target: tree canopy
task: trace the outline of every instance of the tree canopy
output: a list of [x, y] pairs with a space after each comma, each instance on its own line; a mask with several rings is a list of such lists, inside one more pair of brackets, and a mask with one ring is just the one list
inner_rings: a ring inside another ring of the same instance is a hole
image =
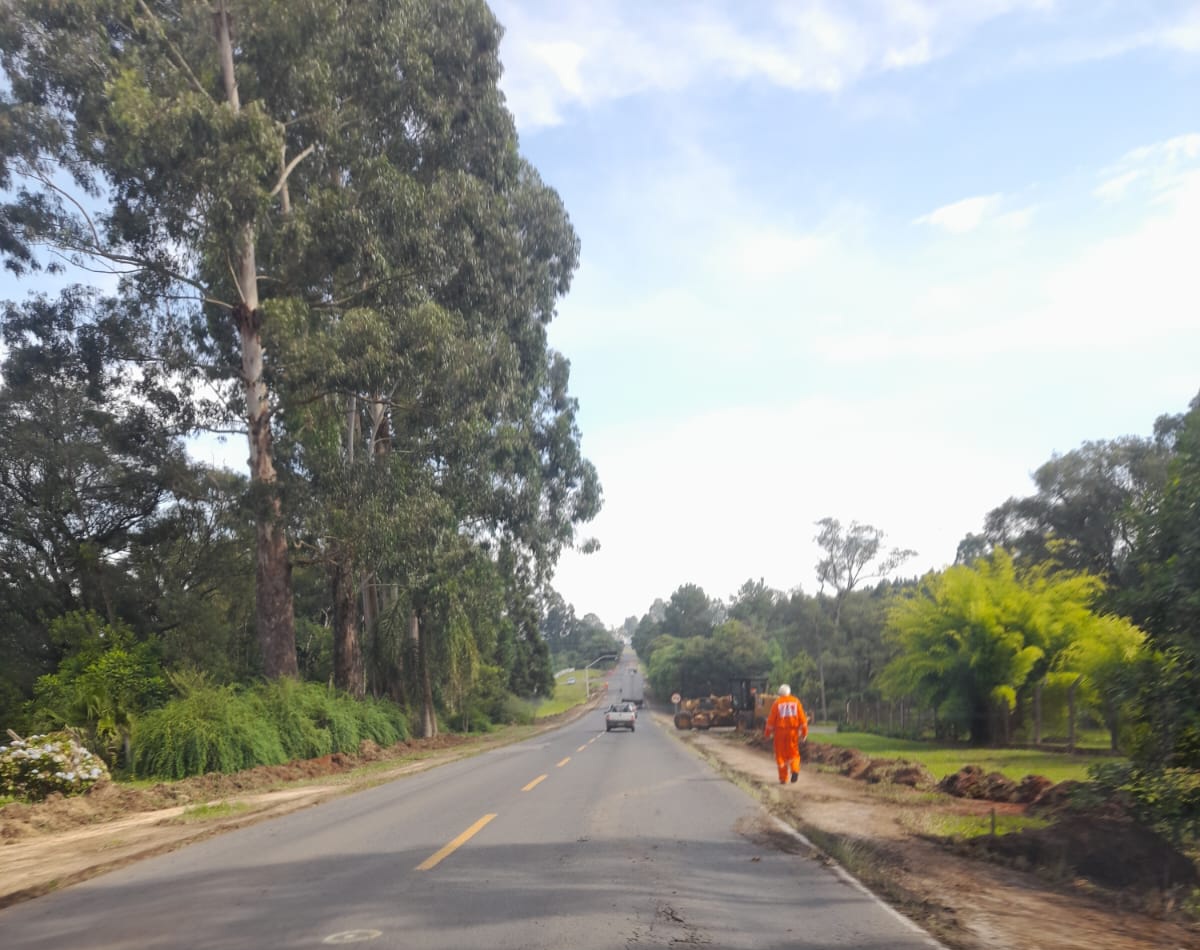
[[[579, 242], [560, 198], [523, 157], [498, 84], [500, 26], [482, 0], [312, 0], [297, 4], [242, 0], [179, 4], [162, 0], [18, 0], [0, 10], [3, 140], [0, 150], [0, 252], [10, 270], [32, 280], [59, 259], [121, 275], [113, 302], [85, 291], [7, 309], [9, 390], [12, 490], [27, 492], [20, 524], [5, 525], [5, 610], [45, 625], [63, 610], [94, 609], [161, 643], [166, 661], [208, 663], [221, 676], [328, 676], [353, 695], [385, 695], [416, 708], [423, 733], [436, 731], [438, 710], [460, 714], [473, 687], [486, 681], [531, 696], [551, 689], [549, 650], [538, 631], [538, 607], [558, 556], [601, 505], [597, 474], [582, 452], [568, 359], [548, 346], [546, 330], [579, 262]], [[248, 446], [247, 480], [204, 471], [186, 460], [179, 437], [204, 427], [241, 434]], [[30, 670], [13, 681], [19, 694], [55, 660], [44, 636], [20, 635]], [[154, 592], [154, 607], [120, 601], [120, 587]], [[75, 492], [70, 524], [54, 522], [63, 490]], [[59, 450], [90, 469], [47, 469]], [[60, 438], [22, 422], [54, 415]], [[243, 638], [247, 594], [253, 598], [252, 645]], [[202, 635], [186, 647], [182, 629]]]

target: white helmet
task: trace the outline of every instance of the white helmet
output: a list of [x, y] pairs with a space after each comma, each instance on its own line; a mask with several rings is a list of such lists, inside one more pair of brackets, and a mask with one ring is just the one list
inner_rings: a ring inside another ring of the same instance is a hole
[[787, 696], [791, 694], [791, 687], [787, 684], [782, 684], [778, 689], [778, 696]]

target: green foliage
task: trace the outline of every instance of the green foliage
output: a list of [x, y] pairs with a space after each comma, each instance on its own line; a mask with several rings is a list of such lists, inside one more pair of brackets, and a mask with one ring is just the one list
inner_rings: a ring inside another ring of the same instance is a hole
[[229, 772], [259, 765], [279, 764], [291, 759], [312, 758], [335, 752], [356, 752], [364, 738], [386, 747], [410, 736], [407, 721], [399, 707], [382, 700], [358, 701], [317, 683], [303, 683], [286, 678], [263, 683], [247, 690], [209, 685], [202, 677], [176, 677], [182, 696], [137, 721], [133, 739], [134, 772], [142, 776], [177, 778], [213, 771]]
[[78, 794], [86, 791], [98, 782], [109, 778], [106, 765], [68, 733], [61, 732], [14, 739], [10, 744], [0, 747], [0, 794], [32, 801], [39, 801], [56, 792], [66, 795]]
[[[261, 698], [266, 715], [277, 732], [286, 759], [318, 758], [337, 750], [357, 747], [359, 739], [356, 720], [339, 708], [335, 697], [330, 697], [324, 687], [310, 683], [304, 684], [287, 677], [259, 686], [254, 692]], [[341, 743], [335, 746], [335, 732]]]
[[[999, 549], [989, 558], [927, 576], [916, 593], [899, 601], [890, 611], [888, 636], [901, 652], [882, 673], [881, 685], [891, 697], [913, 697], [936, 710], [940, 720], [968, 734], [976, 745], [991, 742], [991, 711], [998, 703], [1013, 709], [1018, 694], [1033, 678], [1054, 670], [1075, 673], [1103, 671], [1109, 662], [1091, 658], [1135, 648], [1140, 636], [1126, 621], [1094, 615], [1090, 606], [1103, 587], [1095, 577], [1037, 568], [1019, 575], [1010, 555]], [[1103, 649], [1088, 642], [1105, 643]]]
[[1200, 397], [1195, 398], [1183, 418], [1161, 418], [1156, 428], [1161, 439], [1173, 440], [1174, 453], [1160, 498], [1140, 522], [1140, 531], [1131, 560], [1137, 572], [1137, 582], [1124, 593], [1123, 604], [1146, 631], [1160, 659], [1142, 668], [1137, 679], [1134, 701], [1138, 711], [1134, 754], [1145, 767], [1200, 768], [1200, 713], [1195, 698], [1200, 692], [1200, 522], [1195, 515], [1200, 505]]
[[201, 685], [188, 688], [184, 695], [149, 713], [135, 723], [132, 739], [132, 771], [136, 776], [175, 779], [212, 772], [232, 772], [258, 765], [281, 764], [288, 760], [276, 724], [269, 719], [265, 705], [259, 697], [228, 687]]
[[249, 811], [251, 806], [243, 801], [209, 803], [188, 807], [172, 822], [180, 824], [227, 818]]
[[962, 841], [994, 834], [998, 836], [1048, 827], [1051, 823], [1048, 819], [1041, 819], [1024, 815], [963, 815], [919, 813], [915, 816], [901, 818], [901, 824], [923, 835], [934, 835]]
[[1179, 768], [1147, 769], [1126, 763], [1100, 763], [1089, 770], [1093, 780], [1106, 796], [1119, 796], [1128, 803], [1136, 818], [1179, 846], [1189, 848], [1200, 844], [1200, 770]]
[[37, 727], [69, 726], [85, 730], [91, 741], [111, 764], [125, 747], [134, 721], [139, 714], [160, 704], [169, 694], [168, 684], [162, 675], [157, 646], [151, 642], [135, 643], [132, 631], [123, 624], [108, 624], [92, 613], [73, 612], [50, 623], [50, 638], [66, 654], [57, 671], [39, 678], [34, 689], [31, 718]]
[[1200, 693], [1200, 661], [1177, 648], [1163, 652], [1143, 655], [1124, 672], [1124, 683], [1135, 713], [1124, 731], [1126, 744], [1134, 761], [1144, 768], [1196, 768], [1200, 760], [1200, 704], [1196, 701]]
[[1054, 781], [1086, 781], [1088, 777], [1088, 761], [1078, 756], [1065, 753], [1011, 748], [969, 748], [962, 745], [909, 740], [855, 732], [840, 732], [835, 734], [810, 735], [811, 740], [837, 746], [855, 749], [874, 758], [905, 759], [921, 763], [939, 780], [967, 765], [978, 765], [986, 771], [997, 771], [1016, 782], [1030, 774], [1042, 775]]
[[668, 696], [677, 691], [687, 697], [729, 694], [730, 680], [733, 676], [764, 675], [771, 667], [771, 654], [764, 640], [739, 621], [733, 620], [720, 625], [709, 637], [700, 636], [682, 639], [669, 635], [661, 635], [648, 667], [648, 679], [655, 695]]
[[515, 725], [531, 725], [535, 721], [536, 709], [530, 701], [508, 694], [503, 700], [499, 709], [494, 717], [493, 721], [504, 724]]
[[709, 636], [723, 612], [720, 602], [710, 599], [700, 586], [693, 584], [683, 584], [674, 591], [667, 602], [657, 601], [642, 619], [633, 636], [633, 647], [643, 662], [649, 664], [660, 643], [660, 638], [684, 639]]
[[359, 701], [344, 698], [343, 702], [354, 702], [360, 724], [359, 728], [362, 738], [369, 739], [384, 747], [389, 746], [397, 742], [408, 740], [411, 736], [408, 720], [403, 711], [397, 705], [386, 700], [369, 698]]
[[596, 614], [589, 614], [580, 619], [576, 617], [573, 607], [565, 602], [557, 592], [551, 591], [542, 608], [539, 630], [549, 646], [555, 669], [570, 667], [582, 668], [603, 655], [620, 653], [621, 645]]
[[1086, 442], [1078, 448], [1053, 457], [1034, 472], [1035, 495], [1010, 499], [987, 515], [983, 539], [974, 539], [976, 553], [983, 554], [978, 542], [1006, 548], [1023, 565], [1032, 566], [1051, 561], [1070, 571], [1083, 571], [1102, 578], [1108, 586], [1119, 589], [1134, 579], [1128, 560], [1146, 513], [1155, 507], [1166, 480], [1170, 446], [1160, 433], [1155, 439], [1128, 436], [1108, 441]]

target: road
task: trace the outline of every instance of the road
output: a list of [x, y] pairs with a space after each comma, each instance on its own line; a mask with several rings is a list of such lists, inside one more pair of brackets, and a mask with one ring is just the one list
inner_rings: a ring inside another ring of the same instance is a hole
[[222, 835], [0, 912], [0, 945], [7, 950], [106, 950], [304, 948], [351, 944], [400, 950], [662, 948], [698, 945], [719, 948], [841, 948], [913, 950], [937, 945], [879, 903], [791, 845], [751, 797], [719, 776], [643, 713], [636, 732], [606, 733], [598, 710], [550, 733], [293, 814]]

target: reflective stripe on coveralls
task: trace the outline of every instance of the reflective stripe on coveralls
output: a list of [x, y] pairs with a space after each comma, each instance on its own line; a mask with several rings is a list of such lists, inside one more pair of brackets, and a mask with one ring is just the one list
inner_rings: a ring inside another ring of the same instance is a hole
[[778, 696], [774, 701], [768, 716], [764, 732], [764, 737], [771, 737], [774, 733], [774, 747], [780, 783], [789, 781], [789, 772], [798, 773], [801, 766], [799, 750], [799, 741], [801, 737], [806, 737], [808, 732], [807, 718], [799, 701], [794, 695]]

